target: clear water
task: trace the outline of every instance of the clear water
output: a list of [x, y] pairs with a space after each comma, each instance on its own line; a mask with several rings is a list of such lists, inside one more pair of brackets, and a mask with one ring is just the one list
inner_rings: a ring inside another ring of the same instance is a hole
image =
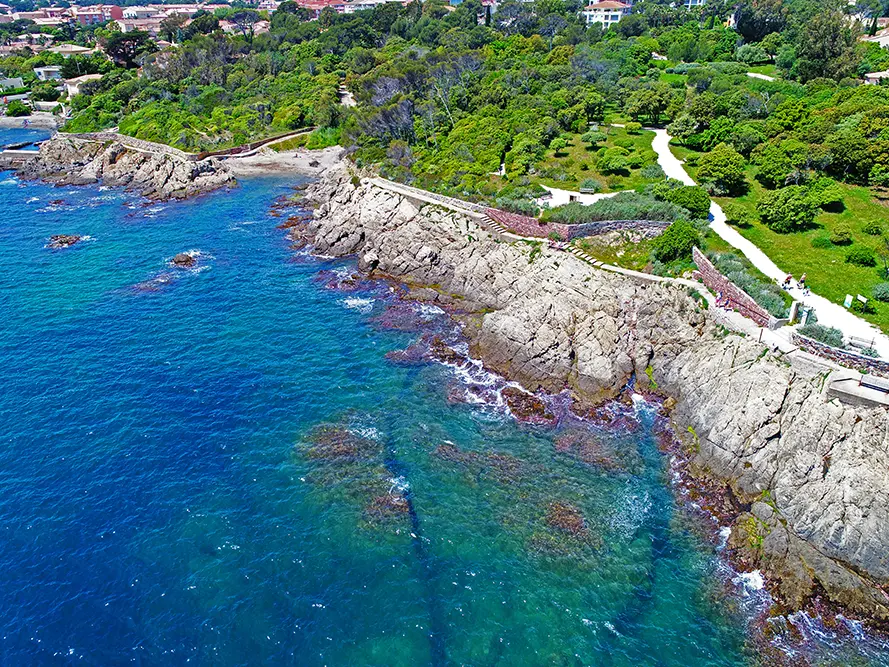
[[[0, 664], [403, 665], [740, 665], [753, 663], [738, 599], [725, 586], [713, 549], [673, 501], [665, 459], [655, 448], [653, 412], [626, 407], [624, 424], [590, 432], [618, 465], [589, 465], [555, 446], [572, 426], [520, 426], [500, 408], [449, 401], [460, 381], [454, 370], [440, 364], [398, 365], [384, 357], [418, 337], [373, 324], [388, 303], [387, 287], [347, 294], [319, 285], [318, 272], [349, 264], [298, 260], [267, 210], [276, 196], [288, 193], [293, 181], [254, 178], [236, 190], [182, 203], [150, 204], [122, 191], [23, 183], [0, 173], [0, 366], [3, 370], [0, 419]], [[371, 444], [368, 456], [336, 462], [313, 455], [319, 424], [345, 429]], [[581, 510], [588, 530], [579, 539], [546, 523], [554, 502]], [[367, 509], [374, 499], [393, 494], [411, 498], [411, 512], [380, 519]], [[48, 236], [61, 233], [88, 235], [91, 239], [64, 251], [45, 248]], [[182, 251], [197, 251], [196, 270], [173, 270], [166, 261]], [[450, 442], [462, 452], [458, 460], [441, 454]]]

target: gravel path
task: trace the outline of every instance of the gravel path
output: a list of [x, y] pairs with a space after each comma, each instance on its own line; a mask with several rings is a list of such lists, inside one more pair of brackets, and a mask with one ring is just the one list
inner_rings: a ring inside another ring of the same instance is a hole
[[[847, 310], [842, 305], [833, 303], [825, 298], [812, 293], [807, 296], [795, 286], [790, 291], [793, 298], [815, 309], [819, 323], [840, 329], [846, 337], [853, 336], [874, 341], [874, 347], [883, 358], [889, 358], [889, 338], [875, 327]], [[781, 284], [788, 273], [782, 270], [761, 250], [726, 223], [726, 216], [718, 204], [711, 201], [710, 209], [711, 227], [716, 234], [743, 254], [759, 271]], [[676, 179], [688, 185], [696, 184], [684, 169], [681, 161], [672, 154], [669, 147], [670, 137], [665, 129], [655, 129], [655, 136], [652, 146], [658, 157], [658, 163], [668, 177]]]

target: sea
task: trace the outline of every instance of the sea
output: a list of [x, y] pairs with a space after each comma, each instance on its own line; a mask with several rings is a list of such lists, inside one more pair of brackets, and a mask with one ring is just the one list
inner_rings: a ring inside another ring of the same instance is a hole
[[[766, 634], [768, 598], [758, 573], [735, 573], [720, 553], [726, 534], [682, 492], [661, 441], [665, 425], [656, 405], [629, 392], [593, 420], [572, 416], [563, 397], [544, 397], [559, 419], [541, 424], [522, 423], [511, 414], [500, 391], [509, 384], [474, 361], [439, 361], [409, 351], [434, 336], [465, 352], [458, 326], [441, 308], [403, 301], [398, 285], [362, 279], [351, 261], [317, 257], [293, 246], [280, 226], [296, 210], [273, 207], [305, 179], [279, 176], [244, 179], [236, 188], [180, 202], [159, 203], [103, 186], [55, 187], [2, 172], [0, 187], [0, 666], [25, 665], [491, 665], [714, 666], [772, 664], [889, 665], [887, 645], [852, 621], [828, 627], [803, 614], [786, 621], [784, 632]], [[80, 234], [82, 242], [62, 250], [48, 247], [53, 234]], [[0, 130], [0, 145], [23, 140], [21, 130]], [[177, 268], [169, 261], [180, 252], [194, 257], [193, 267]]]

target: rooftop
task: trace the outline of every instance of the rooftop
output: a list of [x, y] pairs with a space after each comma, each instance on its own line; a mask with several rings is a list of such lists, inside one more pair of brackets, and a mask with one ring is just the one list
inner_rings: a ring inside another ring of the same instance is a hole
[[593, 9], [629, 9], [631, 5], [613, 0], [602, 0], [591, 4], [584, 8], [588, 10]]

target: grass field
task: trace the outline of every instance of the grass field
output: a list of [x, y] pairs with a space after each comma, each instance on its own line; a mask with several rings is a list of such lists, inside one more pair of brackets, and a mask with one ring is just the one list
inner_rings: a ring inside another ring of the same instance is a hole
[[[807, 231], [780, 235], [759, 222], [737, 230], [760, 248], [783, 270], [798, 278], [804, 272], [807, 276], [807, 283], [814, 292], [838, 304], [842, 304], [847, 294], [855, 295], [860, 294], [870, 299], [874, 285], [884, 281], [877, 272], [882, 263], [878, 260], [878, 267], [858, 267], [845, 262], [846, 253], [856, 245], [865, 245], [877, 250], [882, 244], [881, 237], [867, 234], [862, 230], [869, 221], [878, 221], [889, 235], [889, 195], [877, 192], [869, 188], [840, 183], [844, 193], [844, 207], [836, 212], [822, 211], [816, 218], [814, 226]], [[747, 172], [750, 190], [742, 197], [714, 199], [722, 206], [733, 203], [755, 213], [756, 203], [766, 190], [755, 178], [755, 167], [749, 166]], [[847, 225], [852, 231], [852, 245], [832, 245], [826, 248], [812, 248], [812, 239], [828, 236], [838, 225]], [[871, 299], [870, 303], [877, 311], [873, 314], [861, 314], [864, 318], [889, 333], [889, 305]], [[684, 148], [671, 146], [678, 158], [684, 159], [697, 153]], [[694, 179], [696, 173], [696, 166], [685, 165]]]
[[637, 133], [628, 133], [624, 128], [602, 126], [600, 130], [607, 135], [607, 141], [590, 150], [580, 138], [581, 134], [572, 134], [569, 145], [557, 155], [554, 150], [547, 150], [545, 160], [538, 174], [531, 177], [532, 181], [545, 185], [570, 190], [577, 190], [581, 181], [586, 178], [593, 178], [603, 186], [600, 191], [608, 192], [634, 189], [645, 183], [654, 182], [659, 179], [645, 178], [641, 173], [641, 167], [616, 174], [602, 174], [595, 167], [597, 150], [602, 147], [610, 148], [616, 146], [621, 146], [635, 153], [641, 154], [644, 159], [643, 165], [656, 164], [656, 156], [651, 147], [654, 132], [648, 131], [641, 131]]

